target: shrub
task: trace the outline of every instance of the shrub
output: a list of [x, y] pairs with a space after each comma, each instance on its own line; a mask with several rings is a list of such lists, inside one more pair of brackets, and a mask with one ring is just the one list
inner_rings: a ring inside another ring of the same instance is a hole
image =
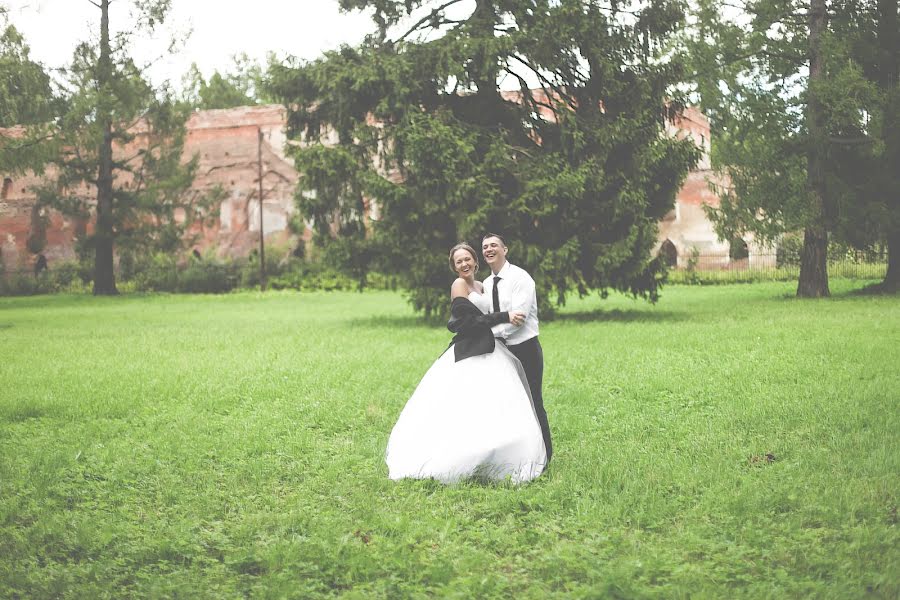
[[230, 291], [236, 287], [238, 280], [238, 275], [233, 263], [205, 260], [199, 260], [192, 263], [184, 270], [178, 274], [177, 291], [187, 293], [224, 293]]
[[[254, 251], [247, 259], [241, 261], [242, 265], [240, 269], [240, 287], [245, 288], [254, 288], [260, 285], [258, 253]], [[274, 248], [273, 250], [266, 253], [266, 275], [269, 282], [290, 270], [291, 265], [299, 260], [292, 261], [288, 259], [283, 258], [283, 253]]]
[[79, 263], [75, 261], [65, 261], [54, 266], [50, 273], [51, 277], [55, 280], [56, 284], [59, 288], [68, 288], [78, 279], [80, 279], [80, 271], [81, 267]]
[[135, 266], [134, 284], [137, 291], [167, 291], [172, 292], [177, 291], [178, 283], [178, 268], [175, 257], [161, 253], [157, 253]]
[[800, 256], [803, 245], [803, 239], [802, 234], [786, 234], [778, 241], [776, 252], [776, 263], [777, 267], [800, 267]]
[[273, 277], [269, 280], [270, 287], [274, 289], [293, 289], [301, 291], [311, 291], [318, 290], [327, 291], [356, 289], [357, 285], [353, 280], [330, 266], [320, 262], [311, 263], [298, 260], [290, 262], [290, 268], [280, 275]]
[[16, 272], [0, 278], [0, 295], [7, 296], [25, 296], [41, 294], [48, 294], [57, 291], [53, 278], [45, 271], [40, 275], [36, 277], [32, 274], [23, 272]]

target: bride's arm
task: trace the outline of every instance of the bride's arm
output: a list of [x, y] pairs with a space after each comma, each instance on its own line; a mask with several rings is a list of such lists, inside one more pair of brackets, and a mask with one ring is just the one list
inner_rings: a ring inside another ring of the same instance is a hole
[[454, 333], [467, 333], [479, 327], [484, 327], [489, 329], [496, 325], [509, 322], [509, 313], [505, 312], [500, 313], [480, 314], [466, 314], [457, 316], [451, 313], [451, 317], [447, 325], [448, 330]]
[[470, 303], [466, 303], [461, 306], [453, 306], [451, 310], [451, 317], [447, 325], [448, 329], [454, 333], [467, 333], [478, 328], [490, 328], [496, 325], [511, 322], [512, 318], [510, 312], [502, 312], [485, 314], [480, 312], [475, 306]]

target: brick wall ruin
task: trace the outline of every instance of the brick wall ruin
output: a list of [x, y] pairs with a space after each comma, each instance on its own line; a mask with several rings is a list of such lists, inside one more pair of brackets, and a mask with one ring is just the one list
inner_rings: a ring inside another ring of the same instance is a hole
[[[211, 226], [197, 226], [198, 241], [196, 249], [230, 257], [245, 256], [259, 245], [258, 158], [258, 132], [262, 131], [263, 195], [263, 224], [267, 247], [279, 247], [286, 252], [309, 239], [310, 231], [305, 232], [305, 241], [289, 231], [288, 222], [295, 215], [294, 195], [300, 175], [285, 154], [285, 110], [280, 104], [195, 112], [188, 121], [185, 156], [199, 155], [199, 168], [192, 191], [204, 192], [220, 185], [226, 195], [219, 207], [219, 219]], [[47, 240], [43, 252], [51, 266], [56, 262], [75, 258], [75, 240], [91, 231], [91, 223], [70, 219], [54, 211], [35, 210], [35, 195], [31, 189], [41, 181], [33, 173], [22, 176], [4, 175], [0, 198], [0, 250], [6, 270], [29, 269], [36, 258], [27, 248], [27, 240], [40, 225]], [[676, 208], [660, 223], [659, 244], [668, 240], [677, 252], [678, 265], [686, 264], [692, 248], [708, 253], [723, 253], [727, 263], [728, 243], [718, 240], [703, 210], [704, 205], [717, 206], [719, 201], [706, 182], [712, 175], [709, 166], [709, 123], [697, 109], [688, 109], [680, 120], [669, 126], [669, 135], [690, 136], [704, 151], [700, 166], [690, 173], [677, 197]], [[86, 187], [83, 193], [92, 198], [96, 194]], [[752, 253], [757, 252], [752, 240], [748, 240]]]

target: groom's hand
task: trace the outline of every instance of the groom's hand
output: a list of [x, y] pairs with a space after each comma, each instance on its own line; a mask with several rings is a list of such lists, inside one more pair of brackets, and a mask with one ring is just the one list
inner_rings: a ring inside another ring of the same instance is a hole
[[518, 311], [514, 310], [509, 312], [509, 322], [516, 326], [521, 326], [524, 322], [526, 315], [526, 313], [522, 311]]

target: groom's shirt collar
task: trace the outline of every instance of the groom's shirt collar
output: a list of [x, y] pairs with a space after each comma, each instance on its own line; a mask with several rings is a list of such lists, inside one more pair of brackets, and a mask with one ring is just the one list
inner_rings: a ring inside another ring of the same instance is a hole
[[505, 277], [509, 276], [511, 263], [507, 260], [504, 265], [501, 269], [497, 274], [492, 276], [500, 277], [501, 280]]

